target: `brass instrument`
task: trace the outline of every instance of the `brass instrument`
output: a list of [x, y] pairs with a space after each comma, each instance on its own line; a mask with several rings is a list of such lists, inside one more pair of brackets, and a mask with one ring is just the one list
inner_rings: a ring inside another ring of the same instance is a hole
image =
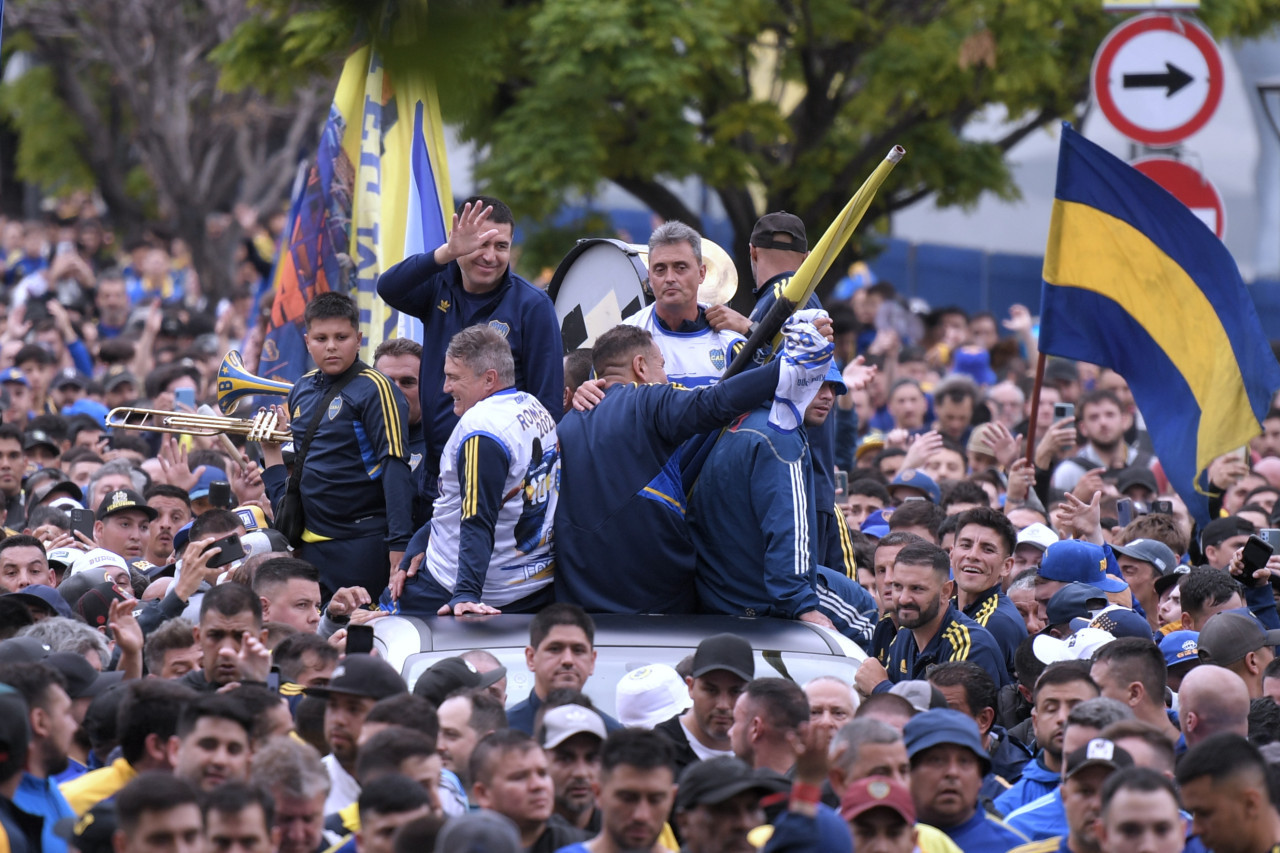
[[232, 414], [241, 400], [246, 397], [259, 395], [276, 396], [287, 396], [293, 386], [289, 383], [258, 377], [248, 372], [238, 351], [232, 350], [224, 358], [218, 372], [217, 387], [217, 400], [219, 409], [226, 415]]
[[258, 412], [251, 418], [237, 418], [195, 413], [181, 413], [159, 410], [128, 407], [118, 407], [108, 413], [106, 423], [107, 428], [191, 435], [210, 436], [229, 434], [244, 435], [249, 441], [282, 443], [293, 441], [293, 435], [287, 427], [280, 428], [279, 417], [274, 411], [266, 410]]

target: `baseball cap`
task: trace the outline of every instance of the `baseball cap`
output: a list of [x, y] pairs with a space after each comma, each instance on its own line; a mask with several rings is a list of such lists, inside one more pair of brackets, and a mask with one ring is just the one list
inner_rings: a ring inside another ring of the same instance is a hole
[[848, 390], [843, 380], [843, 376], [839, 367], [833, 359], [830, 363], [826, 374], [823, 379], [823, 383], [833, 383], [836, 387], [835, 392], [836, 396], [844, 395]]
[[1106, 592], [1121, 592], [1129, 587], [1124, 581], [1106, 574], [1107, 555], [1103, 547], [1081, 540], [1062, 540], [1047, 547], [1038, 570], [1038, 575], [1044, 579], [1068, 583], [1073, 582], [1087, 583]]
[[31, 737], [28, 720], [29, 710], [26, 702], [22, 695], [8, 685], [0, 684], [0, 765], [8, 769], [16, 765], [16, 769], [21, 769], [26, 757]]
[[29, 663], [44, 660], [51, 652], [51, 647], [35, 637], [18, 636], [0, 641], [0, 664]]
[[1049, 626], [1067, 624], [1078, 618], [1091, 619], [1096, 611], [1106, 607], [1108, 603], [1105, 594], [1097, 588], [1088, 584], [1075, 582], [1066, 585], [1053, 594], [1046, 606], [1046, 612]]
[[158, 515], [158, 511], [148, 505], [141, 495], [131, 489], [121, 489], [109, 493], [101, 502], [96, 510], [96, 520], [102, 521], [112, 514], [131, 510], [143, 512], [151, 520], [155, 520]]
[[692, 677], [697, 678], [716, 670], [724, 670], [750, 682], [754, 677], [754, 657], [750, 644], [744, 639], [732, 633], [722, 633], [708, 637], [700, 642], [694, 654], [691, 673]]
[[63, 676], [69, 697], [73, 700], [97, 695], [96, 686], [101, 674], [88, 661], [82, 654], [71, 652], [53, 652], [43, 662], [59, 672]]
[[891, 532], [887, 521], [892, 514], [892, 509], [886, 508], [870, 513], [860, 526], [860, 531], [865, 534], [877, 538], [882, 538]]
[[36, 488], [29, 496], [29, 502], [31, 506], [39, 504], [56, 492], [65, 494], [78, 502], [83, 500], [83, 493], [79, 486], [64, 477], [47, 481]]
[[1157, 595], [1162, 596], [1168, 589], [1176, 584], [1184, 577], [1190, 573], [1190, 566], [1180, 564], [1173, 567], [1167, 572], [1156, 578], [1153, 585]]
[[68, 512], [72, 509], [84, 509], [82, 502], [67, 496], [60, 496], [50, 501], [47, 505], [56, 508], [61, 509]]
[[113, 849], [112, 837], [117, 827], [116, 811], [112, 799], [98, 803], [82, 816], [61, 818], [55, 824], [53, 829], [56, 836], [68, 842], [68, 846], [82, 853], [112, 853]]
[[132, 384], [136, 386], [139, 384], [136, 376], [132, 373], [126, 370], [114, 370], [108, 372], [102, 381], [104, 391], [111, 391], [123, 384]]
[[1075, 620], [1072, 627], [1078, 630], [1085, 627], [1099, 628], [1111, 634], [1114, 638], [1135, 637], [1151, 640], [1154, 636], [1146, 619], [1131, 609], [1113, 604], [1094, 615], [1091, 621]]
[[754, 225], [750, 239], [750, 245], [760, 248], [785, 250], [802, 253], [808, 250], [806, 231], [802, 220], [793, 214], [783, 211], [778, 211], [765, 214]]
[[116, 568], [128, 571], [128, 567], [124, 558], [112, 552], [102, 548], [96, 548], [76, 559], [69, 570], [72, 577], [86, 571], [101, 569]]
[[189, 499], [194, 500], [208, 496], [211, 484], [215, 482], [229, 482], [226, 472], [220, 468], [212, 466], [206, 466], [204, 471], [199, 478], [197, 482], [189, 491]]
[[126, 597], [114, 582], [103, 582], [94, 586], [78, 599], [74, 607], [75, 611], [90, 627], [97, 628], [107, 627], [109, 622], [111, 606], [117, 601], [124, 600]]
[[1044, 381], [1049, 383], [1079, 381], [1079, 371], [1076, 362], [1059, 358], [1049, 358], [1044, 373]]
[[73, 618], [74, 615], [67, 601], [52, 587], [40, 584], [35, 584], [26, 587], [18, 592], [6, 593], [4, 597], [14, 598], [26, 604], [33, 604], [52, 611], [53, 615], [69, 618]]
[[1200, 536], [1201, 549], [1220, 546], [1223, 542], [1230, 538], [1241, 535], [1253, 535], [1256, 531], [1255, 526], [1247, 520], [1236, 516], [1227, 516], [1212, 520], [1203, 529]]
[[651, 728], [685, 711], [691, 704], [688, 688], [674, 668], [664, 664], [652, 664], [635, 669], [627, 673], [617, 684], [615, 694], [615, 705], [618, 719], [624, 726], [631, 727]]
[[1071, 660], [1091, 660], [1097, 650], [1114, 640], [1114, 636], [1101, 628], [1086, 627], [1077, 631], [1065, 640], [1056, 638], [1046, 634], [1037, 635], [1033, 640], [1032, 652], [1038, 660], [1046, 664]]
[[1164, 636], [1159, 643], [1159, 647], [1165, 659], [1167, 667], [1172, 667], [1178, 664], [1189, 662], [1198, 662], [1198, 632], [1187, 630], [1175, 630]]
[[235, 507], [234, 511], [247, 532], [258, 530], [264, 530], [269, 528], [269, 524], [261, 507], [251, 504]]
[[954, 352], [951, 369], [952, 373], [967, 376], [979, 385], [994, 385], [997, 381], [997, 376], [991, 367], [989, 351], [981, 346], [970, 345], [961, 347]]
[[47, 561], [51, 566], [56, 565], [60, 566], [65, 570], [70, 568], [74, 564], [76, 560], [83, 556], [86, 552], [79, 548], [67, 547], [50, 550], [47, 554]]
[[22, 370], [16, 367], [11, 367], [0, 371], [0, 384], [11, 383], [15, 383], [30, 387], [30, 383]]
[[1031, 545], [1043, 552], [1051, 545], [1060, 541], [1058, 535], [1045, 524], [1037, 522], [1029, 525], [1018, 533], [1016, 541], [1016, 546]]
[[93, 419], [96, 424], [104, 425], [109, 411], [105, 405], [87, 397], [75, 401], [72, 405], [63, 407], [62, 414], [68, 417], [79, 415], [85, 415]]
[[895, 812], [910, 826], [915, 824], [916, 818], [914, 803], [909, 790], [899, 782], [882, 776], [869, 776], [849, 784], [841, 798], [839, 810], [840, 816], [847, 821], [851, 821], [866, 812], [878, 808], [887, 808]]
[[353, 654], [345, 657], [334, 670], [327, 686], [305, 688], [304, 694], [326, 699], [335, 694], [353, 695], [380, 699], [408, 692], [404, 681], [396, 670], [381, 658], [365, 654]]
[[912, 759], [926, 750], [939, 745], [957, 745], [968, 749], [975, 754], [984, 765], [983, 775], [990, 769], [990, 758], [984, 746], [976, 723], [968, 716], [960, 712], [946, 708], [937, 708], [918, 714], [907, 722], [903, 732], [903, 736], [908, 755]]
[[1151, 539], [1136, 539], [1126, 545], [1120, 546], [1113, 545], [1112, 549], [1115, 553], [1153, 565], [1161, 576], [1170, 571], [1178, 564], [1178, 558], [1167, 545], [1157, 540]]
[[442, 659], [424, 671], [415, 684], [413, 693], [437, 706], [450, 694], [459, 689], [476, 689], [488, 687], [506, 676], [506, 667], [500, 667], [487, 673], [480, 673], [473, 663], [456, 656]]
[[941, 499], [940, 489], [930, 477], [917, 469], [904, 469], [897, 474], [888, 487], [889, 493], [893, 494], [895, 488], [901, 487], [916, 489], [931, 501], [936, 504], [940, 503]]
[[83, 388], [88, 388], [90, 381], [88, 377], [78, 371], [73, 367], [66, 367], [59, 371], [52, 382], [51, 387], [57, 389], [72, 386]]
[[543, 730], [544, 734], [542, 746], [547, 749], [552, 749], [578, 734], [591, 734], [603, 741], [608, 735], [602, 718], [598, 713], [580, 705], [568, 704], [554, 707], [545, 712], [543, 716]]
[[855, 452], [855, 459], [860, 459], [867, 454], [878, 452], [885, 447], [885, 437], [883, 433], [872, 429], [859, 443]]
[[41, 446], [51, 448], [56, 454], [60, 449], [58, 443], [53, 440], [46, 431], [36, 429], [26, 431], [23, 435], [23, 450], [30, 450]]
[[685, 812], [701, 805], [718, 805], [746, 791], [758, 791], [762, 796], [781, 791], [781, 783], [753, 770], [748, 764], [734, 757], [718, 756], [693, 763], [686, 768], [679, 778], [675, 807], [678, 812]]
[[1120, 470], [1116, 478], [1116, 488], [1123, 495], [1131, 488], [1140, 486], [1145, 488], [1153, 494], [1157, 494], [1159, 490], [1155, 476], [1151, 469], [1142, 465], [1133, 465]]
[[240, 537], [241, 544], [245, 552], [246, 558], [263, 553], [285, 553], [289, 551], [287, 539], [278, 531], [268, 528], [251, 531]]
[[1132, 756], [1125, 750], [1117, 746], [1113, 741], [1103, 738], [1095, 738], [1065, 757], [1065, 775], [1067, 779], [1081, 771], [1090, 767], [1101, 766], [1113, 770], [1133, 766], [1134, 762]]
[[1201, 630], [1197, 639], [1199, 656], [1202, 661], [1222, 666], [1228, 666], [1264, 646], [1274, 646], [1280, 643], [1280, 629], [1267, 629], [1253, 616], [1235, 612], [1221, 612], [1210, 617]]
[[935, 709], [948, 707], [945, 697], [936, 687], [926, 680], [908, 680], [894, 684], [888, 692], [906, 699], [917, 712], [924, 712]]

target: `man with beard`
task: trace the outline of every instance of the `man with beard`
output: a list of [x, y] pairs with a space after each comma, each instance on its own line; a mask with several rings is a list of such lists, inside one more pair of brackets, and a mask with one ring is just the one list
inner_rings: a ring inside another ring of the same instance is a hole
[[750, 831], [765, 823], [765, 815], [761, 803], [762, 797], [778, 792], [778, 786], [744, 762], [732, 757], [716, 757], [695, 764], [680, 776], [675, 811], [675, 820], [683, 842], [682, 853], [754, 853], [758, 848], [750, 842]]
[[162, 483], [149, 487], [144, 495], [148, 506], [157, 512], [157, 516], [150, 524], [145, 556], [148, 561], [159, 566], [167, 565], [174, 557], [173, 539], [176, 532], [193, 519], [190, 500], [186, 491], [178, 487]]
[[997, 811], [1006, 815], [1056, 789], [1060, 782], [1063, 756], [1062, 747], [1067, 718], [1072, 709], [1081, 703], [1099, 696], [1100, 690], [1090, 677], [1087, 665], [1078, 661], [1064, 661], [1049, 665], [1036, 681], [1032, 697], [1031, 719], [1038, 752], [1023, 768], [1019, 780], [993, 802]]
[[869, 653], [884, 666], [888, 665], [890, 648], [898, 630], [896, 595], [893, 589], [893, 565], [898, 553], [908, 544], [927, 542], [916, 534], [904, 531], [897, 531], [880, 538], [876, 545], [873, 562], [880, 617], [874, 630]]
[[349, 655], [335, 668], [327, 686], [306, 688], [305, 694], [325, 699], [324, 734], [331, 751], [323, 760], [332, 784], [322, 814], [338, 812], [355, 802], [361, 791], [354, 775], [359, 740], [365, 719], [378, 700], [408, 692], [407, 687], [398, 672], [382, 659], [369, 655]]
[[676, 791], [672, 760], [672, 748], [665, 738], [653, 732], [640, 729], [625, 729], [609, 735], [601, 749], [601, 781], [600, 806], [603, 814], [601, 831], [591, 840], [561, 848], [560, 853], [667, 853], [668, 847], [660, 843], [667, 817], [672, 808]]
[[957, 609], [951, 601], [955, 582], [948, 579], [951, 560], [944, 549], [928, 544], [913, 544], [904, 547], [895, 560], [893, 589], [896, 593], [898, 620], [900, 629], [890, 648], [888, 668], [870, 657], [860, 666], [855, 677], [859, 689], [864, 693], [885, 692], [896, 682], [911, 680], [924, 680], [928, 668], [933, 664], [951, 660], [969, 660], [983, 667], [1002, 687], [1010, 679], [997, 643], [990, 633]]
[[603, 720], [593, 710], [574, 704], [552, 707], [544, 714], [539, 738], [550, 762], [550, 771], [555, 793], [555, 813], [578, 828], [591, 833], [601, 832], [603, 815], [597, 803], [601, 764], [601, 746], [607, 735]]
[[1123, 407], [1113, 392], [1104, 390], [1097, 390], [1085, 395], [1080, 401], [1077, 410], [1078, 430], [1085, 440], [1085, 445], [1076, 457], [1063, 461], [1054, 471], [1051, 481], [1052, 488], [1066, 492], [1073, 490], [1088, 471], [1097, 468], [1116, 470], [1137, 465], [1149, 467], [1151, 460], [1150, 454], [1140, 452], [1138, 448], [1125, 443]]
[[688, 710], [656, 726], [654, 730], [668, 738], [675, 748], [675, 760], [678, 774], [697, 761], [734, 755], [729, 733], [733, 723], [734, 705], [745, 686], [754, 676], [754, 655], [749, 642], [733, 634], [725, 633], [709, 637], [700, 642], [694, 654], [691, 674], [686, 680], [692, 704]]
[[77, 725], [72, 712], [72, 701], [67, 693], [65, 679], [52, 667], [43, 663], [25, 663], [0, 666], [0, 682], [15, 689], [26, 700], [30, 738], [25, 771], [12, 798], [14, 804], [27, 813], [43, 818], [42, 847], [46, 853], [66, 853], [67, 842], [55, 834], [54, 825], [61, 819], [76, 816], [52, 779], [68, 767], [68, 754]]

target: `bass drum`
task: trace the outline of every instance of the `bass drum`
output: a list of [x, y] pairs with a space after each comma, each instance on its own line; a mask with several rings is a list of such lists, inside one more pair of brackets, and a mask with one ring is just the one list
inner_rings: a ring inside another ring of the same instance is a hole
[[[648, 273], [648, 246], [605, 238], [586, 238], [579, 241], [558, 266], [548, 286], [548, 294], [553, 301], [560, 325], [565, 353], [592, 345], [597, 337], [652, 302]], [[699, 302], [706, 305], [724, 304], [730, 301], [736, 292], [738, 282], [736, 269], [729, 255], [718, 244], [703, 238], [702, 253], [707, 272], [698, 294]]]

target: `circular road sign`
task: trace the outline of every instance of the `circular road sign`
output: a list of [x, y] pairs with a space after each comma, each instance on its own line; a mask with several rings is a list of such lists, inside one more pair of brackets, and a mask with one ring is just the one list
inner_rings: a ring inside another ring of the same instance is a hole
[[1121, 133], [1141, 144], [1156, 147], [1172, 146], [1204, 127], [1217, 109], [1223, 92], [1223, 64], [1216, 44], [1206, 28], [1189, 18], [1170, 15], [1150, 14], [1133, 18], [1117, 26], [1106, 36], [1094, 57], [1091, 79], [1094, 99], [1105, 116]]
[[1154, 181], [1185, 205], [1222, 240], [1225, 232], [1225, 210], [1221, 196], [1211, 181], [1202, 173], [1181, 161], [1159, 156], [1140, 159], [1132, 163], [1133, 167]]

